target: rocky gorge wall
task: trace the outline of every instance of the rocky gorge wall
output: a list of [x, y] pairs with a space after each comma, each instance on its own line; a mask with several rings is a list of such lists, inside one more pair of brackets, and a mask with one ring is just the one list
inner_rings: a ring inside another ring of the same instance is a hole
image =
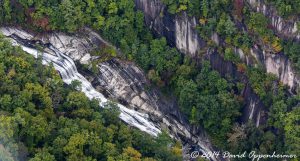
[[[135, 0], [136, 8], [144, 12], [146, 25], [158, 36], [162, 36], [166, 37], [170, 45], [176, 47], [179, 51], [192, 57], [194, 57], [198, 54], [200, 50], [205, 48], [205, 43], [196, 31], [197, 19], [194, 17], [189, 17], [186, 12], [182, 12], [175, 15], [170, 14], [160, 0]], [[261, 66], [269, 73], [276, 75], [279, 79], [279, 81], [288, 86], [291, 93], [294, 94], [298, 93], [300, 86], [300, 78], [298, 73], [294, 69], [292, 63], [284, 53], [274, 54], [268, 51], [266, 47], [259, 44], [254, 44], [249, 54], [245, 54], [241, 49], [236, 49], [236, 54], [240, 57], [243, 62], [249, 66]], [[243, 74], [238, 72], [235, 65], [226, 61], [219, 55], [211, 51], [206, 54], [205, 58], [209, 60], [212, 66], [212, 68], [216, 70], [223, 76], [229, 75], [237, 79], [245, 84], [243, 95], [245, 102], [242, 119], [241, 120], [245, 122], [249, 119], [254, 121], [256, 125], [264, 123], [267, 118], [267, 111], [262, 102], [254, 92], [246, 78]], [[254, 12], [260, 12], [270, 19], [275, 32], [280, 38], [291, 38], [299, 41], [300, 35], [297, 28], [297, 20], [285, 20], [279, 16], [273, 7], [265, 5], [262, 0], [246, 0], [247, 4], [252, 8]], [[217, 45], [223, 45], [217, 33], [214, 33], [211, 38]]]
[[265, 68], [266, 72], [271, 73], [277, 76], [280, 82], [281, 82], [289, 87], [289, 89], [290, 93], [294, 94], [298, 93], [300, 86], [300, 78], [298, 72], [293, 68], [293, 64], [283, 52], [278, 53], [274, 54], [266, 50], [264, 50], [264, 47], [259, 45], [254, 45], [250, 51], [250, 54], [245, 54], [242, 50], [238, 49], [236, 49], [236, 53], [237, 53], [243, 62], [249, 66], [255, 66], [260, 65]]
[[262, 124], [266, 123], [267, 119], [267, 115], [265, 106], [264, 105], [260, 99], [258, 95], [256, 95], [248, 81], [248, 79], [244, 74], [243, 72], [238, 71], [236, 66], [231, 62], [229, 61], [225, 61], [220, 55], [220, 54], [215, 51], [211, 50], [208, 50], [207, 54], [205, 55], [206, 59], [210, 61], [211, 66], [217, 71], [224, 77], [227, 77], [234, 78], [245, 84], [245, 86], [242, 92], [242, 96], [244, 100], [245, 103], [242, 112], [243, 115], [240, 120], [242, 122], [248, 122], [248, 120], [252, 120], [255, 124], [257, 127]]
[[163, 36], [167, 38], [168, 42], [171, 46], [175, 46], [179, 51], [195, 56], [205, 44], [198, 35], [196, 29], [197, 21], [195, 17], [190, 17], [184, 12], [179, 14], [173, 15], [169, 14], [166, 10], [165, 6], [161, 2], [160, 0], [135, 0], [136, 7], [144, 12], [146, 26], [149, 26], [154, 32], [158, 36]]
[[[287, 85], [290, 87], [290, 91], [295, 94], [299, 90], [300, 84], [300, 78], [298, 73], [294, 69], [291, 61], [282, 52], [278, 54], [273, 54], [267, 51], [264, 46], [254, 45], [251, 52], [251, 55], [257, 58], [258, 63], [262, 64], [265, 68], [268, 73], [272, 73], [276, 75], [282, 83]], [[280, 38], [287, 39], [292, 39], [298, 42], [300, 38], [300, 34], [297, 24], [300, 20], [296, 18], [290, 19], [285, 19], [278, 15], [277, 11], [276, 11], [275, 7], [268, 5], [262, 0], [246, 0], [247, 4], [256, 12], [262, 13], [269, 19], [271, 23], [272, 29]]]
[[[192, 57], [194, 57], [198, 55], [201, 49], [205, 47], [205, 43], [200, 37], [196, 30], [197, 21], [195, 17], [189, 17], [186, 12], [182, 12], [175, 15], [169, 14], [165, 7], [160, 0], [135, 0], [136, 8], [144, 12], [146, 26], [150, 26], [150, 29], [158, 36], [163, 36], [167, 38], [169, 44], [177, 48], [181, 52]], [[230, 75], [234, 78], [236, 78], [245, 83], [247, 88], [245, 88], [243, 96], [245, 100], [244, 112], [242, 118], [243, 122], [247, 122], [249, 119], [254, 121], [257, 125], [265, 123], [262, 120], [267, 120], [261, 115], [259, 115], [265, 107], [258, 97], [251, 88], [246, 78], [241, 73], [237, 74], [238, 72], [236, 66], [233, 64], [224, 60], [220, 55], [212, 51], [208, 51], [205, 58], [209, 60], [213, 69], [218, 71], [222, 76]], [[215, 33], [212, 37], [212, 40], [219, 44], [218, 36]], [[251, 111], [250, 113], [246, 111]]]
[[295, 40], [299, 40], [300, 38], [300, 32], [298, 31], [297, 24], [299, 20], [300, 19], [295, 18], [291, 19], [285, 19], [280, 16], [279, 15], [276, 10], [275, 7], [268, 5], [263, 1], [265, 0], [246, 0], [246, 1], [251, 8], [256, 12], [259, 12], [263, 14], [268, 18], [271, 20], [271, 24], [276, 33], [282, 37], [286, 38], [290, 38]]

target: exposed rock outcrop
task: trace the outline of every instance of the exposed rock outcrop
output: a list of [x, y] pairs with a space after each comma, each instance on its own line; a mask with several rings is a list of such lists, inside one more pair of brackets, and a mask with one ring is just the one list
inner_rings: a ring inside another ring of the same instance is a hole
[[[257, 64], [261, 64], [266, 70], [269, 73], [275, 74], [283, 84], [288, 85], [290, 88], [291, 93], [297, 93], [300, 87], [300, 79], [299, 75], [293, 67], [291, 62], [284, 53], [274, 54], [267, 51], [264, 46], [255, 45], [252, 49], [250, 57], [246, 56], [248, 59], [255, 58], [254, 62]], [[293, 39], [299, 41], [300, 37], [300, 33], [297, 27], [297, 23], [299, 22], [299, 19], [285, 19], [280, 16], [277, 12], [274, 6], [268, 5], [262, 0], [246, 0], [247, 4], [256, 12], [259, 12], [265, 15], [269, 19], [271, 20], [271, 25], [274, 32], [280, 37], [286, 39]]]
[[143, 11], [145, 15], [145, 21], [146, 25], [150, 27], [158, 36], [163, 36], [167, 38], [169, 44], [176, 47], [183, 53], [187, 53], [193, 56], [195, 56], [204, 45], [205, 44], [198, 35], [196, 29], [197, 21], [195, 17], [189, 17], [185, 11], [179, 14], [173, 15], [169, 14], [166, 10], [166, 7], [162, 4], [160, 0], [135, 0], [136, 5], [137, 9], [139, 9]]
[[243, 62], [249, 66], [255, 66], [260, 65], [267, 71], [265, 72], [273, 74], [278, 77], [279, 81], [281, 82], [289, 87], [289, 91], [294, 94], [298, 93], [300, 86], [300, 78], [298, 72], [293, 68], [293, 64], [283, 52], [275, 54], [272, 53], [267, 51], [262, 47], [258, 45], [254, 45], [250, 50], [250, 54], [246, 54], [240, 49], [236, 49], [235, 52], [241, 59], [242, 61]]
[[243, 122], [247, 122], [249, 120], [253, 120], [257, 127], [261, 124], [265, 123], [267, 119], [266, 110], [265, 106], [264, 105], [260, 99], [255, 93], [251, 87], [246, 76], [245, 76], [243, 72], [238, 71], [236, 66], [231, 62], [230, 61], [226, 61], [221, 57], [219, 53], [212, 51], [209, 50], [205, 56], [210, 62], [211, 65], [213, 69], [217, 70], [223, 77], [229, 77], [234, 78], [245, 84], [245, 86], [242, 92], [242, 97], [244, 98], [244, 102], [245, 104], [242, 113], [241, 121]]
[[[98, 63], [99, 74], [97, 75], [82, 71], [82, 74], [89, 79], [96, 88], [105, 93], [111, 98], [119, 101], [141, 112], [148, 114], [151, 120], [161, 127], [169, 131], [170, 135], [177, 139], [182, 141], [185, 146], [191, 144], [198, 145], [203, 153], [209, 153], [215, 150], [208, 137], [202, 129], [195, 128], [189, 125], [187, 120], [181, 115], [174, 101], [165, 99], [161, 95], [158, 91], [147, 88], [149, 84], [141, 69], [134, 64], [116, 59]], [[106, 42], [96, 33], [86, 28], [74, 36], [75, 35], [69, 35], [62, 33], [53, 33], [40, 35], [36, 35], [25, 32], [25, 31], [14, 28], [1, 28], [2, 32], [3, 30], [10, 35], [17, 35], [23, 39], [27, 39], [29, 41], [34, 41], [41, 42], [45, 45], [50, 44], [72, 58], [74, 60], [84, 64], [90, 63], [94, 58], [90, 53], [93, 50], [97, 49], [101, 50], [101, 46], [110, 45], [110, 44]], [[223, 160], [220, 158], [216, 158], [212, 157], [211, 160]]]
[[277, 34], [285, 38], [291, 38], [297, 40], [299, 40], [300, 38], [300, 33], [298, 27], [297, 29], [297, 25], [298, 21], [294, 19], [290, 19], [290, 20], [285, 19], [280, 16], [279, 15], [276, 10], [275, 7], [268, 5], [267, 6], [264, 0], [248, 0], [246, 1], [254, 11], [259, 12], [263, 14], [268, 18], [271, 20], [271, 24], [275, 30]]
[[[186, 12], [184, 12], [174, 15], [169, 14], [165, 6], [158, 0], [135, 0], [136, 7], [144, 12], [146, 25], [150, 27], [158, 36], [163, 36], [167, 38], [169, 44], [175, 47], [185, 54], [195, 57], [205, 45], [205, 43], [200, 37], [196, 30], [197, 21], [195, 17], [189, 17]], [[206, 52], [208, 53], [206, 57], [212, 64], [212, 68], [216, 70], [223, 76], [230, 75], [241, 80], [238, 81], [244, 81], [247, 85], [248, 82], [240, 79], [243, 79], [235, 74], [238, 73], [237, 69], [234, 64], [226, 61], [221, 57], [214, 52], [211, 55], [211, 52]], [[257, 122], [257, 120], [266, 120], [263, 118], [259, 118], [262, 116], [257, 114], [264, 108], [262, 103], [256, 94], [251, 90], [246, 90], [245, 88], [246, 93], [244, 96], [246, 102], [245, 104], [244, 111], [254, 111], [252, 112], [258, 115], [250, 115], [253, 117], [250, 117], [249, 113], [243, 113], [242, 120], [246, 121], [247, 118]], [[216, 33], [212, 36], [212, 40], [219, 44], [219, 39]], [[256, 103], [252, 103], [254, 99]]]
[[[201, 49], [205, 47], [205, 42], [202, 41], [197, 32], [196, 29], [197, 22], [195, 17], [189, 17], [185, 11], [174, 15], [169, 14], [165, 5], [162, 4], [160, 0], [135, 0], [137, 9], [144, 11], [146, 25], [158, 35], [156, 36], [163, 36], [167, 38], [169, 44], [177, 48], [183, 53], [193, 57], [198, 54]], [[296, 71], [293, 68], [291, 61], [282, 53], [276, 55], [267, 51], [264, 46], [254, 45], [251, 50], [250, 54], [246, 54], [240, 49], [236, 49], [236, 52], [242, 60], [245, 63], [249, 66], [255, 66], [260, 65], [265, 68], [266, 72], [276, 75], [282, 83], [289, 86], [291, 93], [297, 93], [300, 86], [300, 78]], [[222, 57], [218, 56], [213, 53], [206, 56], [207, 59], [211, 62], [213, 69], [217, 70], [223, 76], [229, 75], [246, 84], [243, 95], [245, 102], [245, 106], [243, 112], [242, 120], [247, 122], [247, 118], [254, 121], [258, 125], [266, 121], [266, 111], [264, 111], [265, 107], [259, 98], [250, 87], [250, 85], [243, 74], [239, 73], [239, 74], [234, 64], [224, 61]], [[291, 38], [299, 40], [300, 36], [297, 27], [297, 20], [285, 20], [279, 16], [278, 16], [276, 11], [273, 7], [265, 5], [262, 0], [246, 0], [249, 4], [256, 12], [260, 12], [262, 13], [272, 20], [272, 25], [279, 36], [286, 38]], [[217, 45], [221, 45], [221, 41], [216, 33], [214, 33], [211, 38]]]

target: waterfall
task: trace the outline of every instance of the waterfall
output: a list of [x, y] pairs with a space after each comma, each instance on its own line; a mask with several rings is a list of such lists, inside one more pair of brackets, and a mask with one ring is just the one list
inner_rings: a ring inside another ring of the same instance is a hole
[[[6, 27], [0, 27], [0, 33], [3, 33], [13, 44], [21, 47], [26, 52], [32, 55], [36, 58], [41, 58], [44, 65], [52, 63], [54, 67], [60, 74], [63, 80], [66, 84], [70, 84], [74, 80], [78, 80], [82, 83], [82, 87], [80, 90], [84, 92], [88, 98], [101, 100], [100, 107], [106, 104], [108, 101], [102, 94], [96, 91], [88, 80], [86, 80], [84, 76], [78, 73], [76, 66], [73, 60], [80, 60], [87, 55], [85, 50], [93, 46], [90, 44], [95, 44], [98, 40], [103, 41], [96, 33], [86, 30], [83, 36], [86, 38], [81, 39], [80, 35], [74, 35], [69, 38], [62, 33], [58, 33], [35, 36], [25, 31], [14, 28]], [[119, 104], [120, 112], [120, 118], [128, 124], [148, 133], [153, 136], [156, 136], [160, 133], [161, 125], [169, 129], [169, 135], [174, 138], [181, 140], [187, 149], [184, 154], [184, 160], [188, 160], [190, 157], [191, 148], [207, 156], [218, 150], [213, 147], [205, 133], [199, 129], [191, 129], [190, 125], [186, 122], [179, 113], [174, 114], [174, 112], [167, 111], [163, 111], [157, 106], [148, 105], [145, 107], [137, 105], [139, 109], [147, 108], [144, 114], [127, 108]], [[109, 69], [112, 67], [106, 66], [103, 63], [98, 66], [102, 74], [107, 72], [102, 67]], [[224, 160], [220, 157], [214, 156], [210, 156], [208, 159], [213, 161]], [[108, 76], [107, 79], [114, 79], [114, 81], [118, 81], [119, 77], [114, 75], [112, 76]], [[112, 84], [108, 86], [103, 86], [103, 88], [107, 89], [116, 83], [111, 82], [107, 82]], [[148, 113], [155, 118], [154, 122], [150, 121], [149, 118]], [[105, 79], [97, 79], [97, 81], [105, 81]], [[139, 80], [141, 78], [133, 79], [129, 81]], [[121, 95], [124, 93], [120, 92], [115, 94]], [[84, 45], [85, 46], [80, 49], [80, 45]], [[142, 100], [145, 97], [141, 93]], [[153, 101], [157, 101], [149, 99], [145, 101]], [[118, 87], [116, 89], [125, 87], [124, 86]], [[140, 73], [136, 73], [138, 78]], [[89, 41], [95, 38], [95, 41]], [[117, 70], [122, 67], [117, 67]], [[136, 93], [134, 90], [132, 94]], [[40, 45], [42, 48], [40, 51]], [[129, 83], [125, 83], [126, 86]]]
[[[41, 57], [43, 65], [48, 65], [52, 63], [55, 69], [59, 72], [64, 83], [69, 84], [73, 81], [77, 80], [77, 81], [81, 82], [81, 91], [90, 99], [95, 99], [99, 100], [100, 104], [99, 106], [102, 107], [110, 101], [102, 94], [97, 91], [96, 90], [87, 79], [78, 72], [75, 64], [73, 60], [69, 57], [51, 45], [43, 50], [45, 51], [40, 51], [32, 47], [30, 47], [20, 41], [17, 37], [11, 36], [10, 38], [12, 45], [21, 47], [23, 51], [32, 55], [36, 58]], [[119, 108], [120, 112], [119, 118], [131, 126], [133, 126], [153, 136], [157, 136], [161, 131], [155, 124], [148, 119], [148, 115], [136, 111], [131, 109], [129, 109], [124, 106], [120, 104], [116, 104]], [[48, 51], [50, 52], [45, 52]]]

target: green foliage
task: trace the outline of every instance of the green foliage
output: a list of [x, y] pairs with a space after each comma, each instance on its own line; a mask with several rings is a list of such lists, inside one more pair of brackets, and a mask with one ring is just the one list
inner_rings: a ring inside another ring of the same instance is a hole
[[299, 156], [300, 152], [300, 147], [298, 143], [299, 143], [300, 139], [300, 127], [299, 123], [300, 119], [300, 109], [299, 107], [295, 107], [292, 111], [288, 113], [284, 119], [285, 123], [284, 129], [286, 134], [286, 136], [285, 134], [287, 145], [286, 143], [287, 151], [288, 153], [294, 154]]
[[150, 56], [152, 60], [150, 61], [152, 62], [150, 65], [155, 67], [156, 71], [161, 74], [169, 74], [175, 72], [176, 68], [176, 65], [179, 64], [180, 58], [180, 56], [177, 50], [173, 48], [168, 47], [167, 44], [166, 39], [164, 38], [161, 39], [152, 41], [150, 47], [150, 51], [148, 51], [152, 54]]
[[234, 131], [234, 133], [230, 133], [231, 136], [235, 136], [236, 138], [235, 139], [237, 140], [230, 140], [229, 143], [235, 153], [242, 153], [245, 151], [250, 152], [254, 150], [257, 152], [265, 153], [269, 153], [275, 151], [280, 151], [283, 149], [277, 149], [276, 145], [277, 146], [280, 146], [280, 142], [277, 141], [281, 139], [276, 139], [275, 135], [270, 131], [264, 131], [260, 128], [256, 128], [253, 124], [249, 124], [236, 128]]
[[222, 11], [230, 11], [231, 7], [231, 1], [227, 0], [221, 0], [223, 1], [217, 0], [162, 0], [163, 3], [167, 6], [168, 10], [169, 13], [174, 14], [183, 11], [188, 11], [189, 15], [199, 17], [206, 17], [204, 18], [217, 16], [218, 17], [221, 15]]
[[255, 38], [261, 41], [258, 41], [264, 43], [266, 47], [269, 46], [269, 47], [273, 52], [274, 53], [278, 53], [282, 51], [282, 43], [280, 39], [276, 36], [275, 36], [273, 31], [269, 25], [269, 19], [266, 18], [263, 14], [259, 13], [251, 13], [251, 14], [248, 20], [247, 24], [250, 30], [254, 31], [257, 35], [259, 37]]
[[156, 39], [151, 41], [149, 49], [147, 46], [142, 46], [142, 47], [135, 57], [136, 58], [138, 63], [141, 64], [144, 69], [149, 71], [148, 75], [152, 81], [159, 84], [163, 83], [160, 81], [168, 81], [175, 72], [181, 60], [181, 57], [179, 53], [175, 48], [171, 48], [168, 46], [165, 38], [160, 38], [162, 39]]
[[35, 154], [34, 158], [33, 158], [28, 161], [55, 161], [55, 157], [48, 152], [49, 151], [42, 150]]
[[211, 37], [210, 37], [215, 30], [215, 29], [217, 26], [217, 22], [215, 18], [209, 18], [208, 20], [207, 18], [207, 23], [203, 24], [201, 24], [201, 25], [197, 27], [197, 29], [199, 32], [201, 37], [205, 38], [206, 40], [210, 40]]
[[62, 15], [61, 19], [63, 20], [64, 25], [59, 27], [63, 28], [62, 29], [70, 32], [74, 32], [80, 27], [84, 24], [84, 18], [83, 13], [81, 9], [81, 6], [74, 6], [74, 4], [69, 0], [63, 0], [61, 4], [59, 6], [59, 11], [61, 14]]
[[203, 17], [207, 17], [208, 15], [208, 9], [209, 11], [208, 6], [209, 5], [207, 0], [203, 0], [202, 3], [202, 8], [201, 6], [202, 12]]
[[247, 74], [249, 78], [251, 85], [255, 92], [262, 100], [267, 107], [269, 107], [272, 101], [271, 98], [272, 92], [274, 87], [273, 84], [275, 82], [276, 78], [275, 76], [271, 74], [267, 74], [260, 68], [250, 68], [247, 70]]
[[[23, 53], [19, 47], [12, 47], [10, 43], [5, 41], [0, 37], [0, 70], [1, 74], [0, 83], [0, 157], [9, 160], [17, 158], [19, 153], [28, 157], [27, 160], [34, 161], [44, 161], [67, 160], [77, 161], [87, 160], [91, 161], [100, 160], [140, 160], [144, 159], [161, 160], [180, 160], [181, 157], [174, 153], [175, 144], [168, 135], [163, 134], [157, 138], [152, 137], [135, 129], [130, 128], [123, 123], [119, 118], [120, 111], [115, 104], [111, 103], [100, 109], [98, 100], [90, 100], [82, 93], [74, 90], [80, 88], [80, 83], [77, 81], [72, 82], [71, 86], [65, 86], [57, 73], [52, 66], [36, 68], [41, 64], [40, 59], [36, 60], [28, 54]], [[148, 147], [138, 143], [147, 140]], [[140, 137], [133, 137], [135, 135]]]
[[298, 43], [290, 41], [289, 41], [285, 43], [284, 44], [284, 52], [293, 63], [293, 66], [297, 69], [295, 70], [300, 71], [300, 56], [299, 58], [300, 45]]
[[267, 0], [268, 4], [269, 2], [270, 4], [275, 6], [280, 15], [286, 17], [294, 15], [296, 16], [299, 15], [300, 11], [299, 9], [300, 5], [300, 1], [298, 0], [288, 1], [290, 0], [275, 0], [277, 1], [271, 0]]
[[189, 0], [162, 0], [162, 4], [163, 3], [168, 6], [168, 12], [170, 12], [172, 14], [178, 13], [182, 11], [184, 11], [188, 9], [188, 6]]
[[227, 17], [224, 15], [223, 14], [220, 18], [219, 22], [218, 22], [216, 30], [217, 32], [218, 33], [223, 36], [230, 37], [231, 37], [236, 33], [236, 29], [234, 24], [229, 17]]
[[252, 29], [261, 34], [263, 34], [268, 24], [268, 20], [263, 14], [259, 13], [251, 13], [249, 21], [249, 28]]
[[[20, 1], [1, 0], [0, 5], [0, 24], [15, 24], [22, 25], [34, 30], [60, 30], [73, 33], [85, 25], [92, 27], [124, 53], [122, 57], [136, 62], [148, 73], [148, 77], [154, 84], [169, 91], [177, 96], [181, 111], [185, 114], [194, 126], [202, 126], [207, 130], [215, 144], [223, 148], [231, 147], [232, 151], [257, 150], [264, 153], [275, 151], [284, 152], [285, 147], [290, 153], [299, 151], [297, 130], [299, 121], [297, 110], [290, 110], [300, 101], [294, 98], [288, 99], [283, 86], [279, 84], [279, 89], [274, 88], [276, 78], [260, 69], [250, 68], [246, 73], [254, 90], [263, 101], [269, 111], [268, 128], [256, 128], [251, 124], [243, 128], [235, 123], [240, 114], [241, 106], [237, 94], [241, 94], [246, 85], [239, 83], [235, 86], [221, 77], [205, 63], [200, 70], [196, 66], [197, 62], [190, 61], [186, 56], [184, 60], [177, 50], [168, 46], [165, 38], [155, 39], [144, 24], [144, 16], [142, 12], [136, 11], [133, 0], [72, 0], [52, 1], [40, 0]], [[99, 110], [97, 100], [90, 101], [81, 93], [74, 91], [81, 86], [75, 81], [67, 89], [52, 68], [43, 68], [42, 64], [25, 55], [18, 49], [13, 48], [4, 41], [0, 41], [0, 76], [0, 102], [1, 116], [0, 128], [6, 128], [6, 133], [0, 134], [0, 138], [14, 155], [19, 149], [14, 140], [25, 145], [32, 160], [66, 160], [150, 160], [154, 158], [158, 160], [179, 160], [173, 151], [178, 151], [178, 147], [163, 134], [157, 139], [150, 138], [123, 125], [117, 117], [119, 113], [114, 104], [107, 105], [107, 109]], [[201, 37], [211, 45], [211, 35], [216, 32], [227, 46], [222, 48], [225, 60], [231, 61], [237, 64], [239, 71], [245, 72], [247, 68], [240, 61], [233, 51], [234, 47], [240, 48], [247, 54], [254, 42], [267, 44], [277, 53], [282, 50], [282, 41], [274, 35], [268, 19], [262, 14], [249, 11], [245, 5], [243, 11], [239, 10], [239, 21], [246, 22], [247, 30], [231, 15], [233, 10], [241, 6], [237, 1], [223, 0], [161, 0], [172, 15], [186, 10], [189, 15], [198, 18], [200, 23], [197, 27]], [[268, 2], [274, 4], [281, 15], [288, 16], [294, 14], [299, 14], [299, 1], [278, 0]], [[99, 71], [97, 65], [100, 61], [105, 61], [119, 56], [114, 48], [105, 47], [100, 51], [96, 51], [91, 54], [98, 57], [88, 68], [96, 75]], [[299, 45], [293, 42], [284, 42], [284, 51], [293, 63], [296, 69], [300, 70]], [[227, 147], [227, 139], [230, 144]]]
[[232, 48], [226, 48], [225, 51], [224, 55], [224, 59], [228, 61], [231, 61], [237, 64], [238, 62], [239, 64], [240, 60], [239, 56], [235, 54]]
[[223, 141], [227, 139], [227, 134], [240, 114], [239, 112], [240, 108], [240, 104], [235, 97], [231, 92], [231, 84], [224, 79], [216, 72], [211, 70], [209, 64], [205, 62], [201, 70], [198, 74], [195, 80], [190, 80], [181, 76], [180, 75], [176, 81], [176, 93], [178, 96], [181, 109], [190, 119], [191, 123], [195, 125], [199, 125], [203, 126], [209, 133], [215, 143], [221, 147], [225, 147], [226, 146]]
[[251, 38], [248, 34], [244, 33], [245, 34], [236, 34], [233, 39], [233, 45], [240, 48], [245, 49], [249, 49], [251, 48], [253, 43]]
[[11, 8], [11, 2], [9, 0], [5, 0], [0, 3], [4, 3], [0, 6], [1, 9], [0, 18], [0, 23], [3, 23], [11, 20], [12, 16], [11, 18], [12, 14], [11, 16], [12, 9]]

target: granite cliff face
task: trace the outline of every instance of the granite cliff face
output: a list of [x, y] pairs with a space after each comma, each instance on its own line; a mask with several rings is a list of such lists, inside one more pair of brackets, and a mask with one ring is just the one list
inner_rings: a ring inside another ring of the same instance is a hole
[[[280, 53], [275, 55], [267, 51], [265, 46], [255, 45], [252, 49], [251, 56], [257, 57], [256, 61], [264, 66], [267, 72], [275, 74], [283, 84], [289, 85], [291, 93], [296, 93], [300, 86], [300, 79], [299, 75], [293, 68], [292, 64], [284, 54], [285, 53]], [[285, 19], [280, 16], [279, 15], [274, 7], [266, 4], [263, 0], [246, 0], [247, 4], [254, 10], [252, 11], [258, 12], [264, 14], [267, 18], [271, 20], [272, 29], [276, 34], [278, 36], [285, 39], [292, 39], [299, 42], [300, 37], [300, 33], [297, 27], [298, 20], [296, 18], [290, 19]]]
[[151, 29], [159, 36], [163, 36], [167, 38], [169, 44], [176, 47], [183, 53], [186, 53], [195, 56], [204, 45], [204, 43], [198, 35], [195, 29], [196, 25], [197, 25], [197, 21], [195, 17], [190, 17], [184, 12], [179, 14], [173, 15], [169, 14], [166, 10], [165, 6], [161, 2], [160, 0], [135, 0], [136, 7], [144, 12], [146, 26], [150, 26]]
[[[147, 26], [150, 26], [150, 29], [154, 31], [157, 36], [165, 36], [167, 39], [169, 44], [175, 47], [183, 53], [194, 57], [198, 55], [201, 49], [205, 48], [205, 43], [199, 36], [196, 30], [197, 21], [195, 17], [190, 17], [184, 12], [174, 15], [169, 14], [164, 5], [158, 0], [135, 0], [136, 5], [137, 9], [142, 10], [145, 16], [145, 22]], [[209, 60], [212, 66], [212, 68], [216, 70], [223, 76], [229, 75], [245, 83], [247, 88], [244, 89], [245, 106], [243, 115], [242, 120], [246, 122], [249, 119], [259, 123], [256, 124], [258, 125], [264, 122], [259, 122], [259, 120], [266, 120], [259, 114], [264, 107], [262, 103], [258, 97], [253, 91], [250, 87], [247, 80], [243, 75], [244, 74], [238, 72], [236, 66], [231, 63], [226, 61], [214, 51], [207, 51], [205, 58]], [[217, 33], [212, 36], [212, 40], [218, 44], [220, 43]], [[246, 112], [247, 111], [252, 111], [252, 115]]]
[[[148, 88], [149, 84], [141, 69], [136, 66], [135, 64], [116, 59], [105, 61], [106, 62], [101, 62], [97, 65], [99, 72], [98, 76], [91, 72], [78, 71], [91, 82], [96, 89], [112, 99], [120, 102], [125, 105], [142, 113], [148, 114], [150, 120], [163, 129], [169, 131], [170, 135], [182, 142], [187, 149], [190, 148], [189, 145], [198, 145], [199, 150], [206, 154], [215, 150], [208, 137], [202, 129], [195, 128], [189, 125], [186, 119], [180, 113], [176, 104], [170, 99], [164, 99], [158, 91]], [[31, 43], [43, 43], [39, 45], [46, 46], [51, 45], [80, 64], [88, 64], [96, 58], [90, 54], [92, 50], [96, 50], [104, 46], [110, 46], [110, 44], [102, 39], [99, 35], [87, 28], [84, 29], [75, 35], [69, 35], [62, 33], [54, 33], [39, 35], [31, 34], [19, 29], [6, 27], [7, 28], [1, 28], [1, 32], [5, 31], [7, 36], [15, 35]], [[221, 158], [210, 158], [213, 160], [221, 160]]]
[[283, 52], [275, 54], [274, 54], [267, 50], [266, 51], [264, 46], [257, 45], [253, 46], [253, 47], [248, 55], [244, 54], [244, 52], [239, 49], [236, 50], [236, 52], [242, 60], [245, 63], [250, 66], [253, 66], [260, 65], [265, 68], [266, 72], [271, 73], [275, 75], [279, 78], [279, 81], [288, 86], [291, 93], [295, 94], [298, 93], [300, 85], [300, 79], [299, 75], [294, 69], [292, 63], [288, 58]]
[[245, 84], [245, 86], [242, 92], [242, 96], [244, 100], [244, 107], [242, 111], [242, 115], [241, 120], [243, 122], [247, 122], [251, 119], [255, 125], [258, 126], [267, 122], [267, 115], [265, 106], [264, 105], [260, 99], [258, 95], [256, 95], [248, 81], [248, 79], [243, 72], [238, 71], [236, 65], [229, 61], [225, 61], [220, 55], [220, 54], [214, 51], [208, 50], [207, 54], [205, 56], [206, 59], [210, 61], [212, 68], [219, 72], [223, 77], [228, 77], [228, 76], [237, 80], [238, 80], [244, 84]]
[[[135, 0], [137, 9], [141, 10], [144, 12], [146, 24], [158, 36], [163, 36], [167, 38], [169, 44], [175, 47], [185, 54], [195, 57], [201, 49], [205, 49], [205, 43], [199, 36], [196, 30], [197, 21], [195, 17], [189, 17], [185, 11], [174, 15], [169, 14], [164, 5], [158, 0]], [[289, 86], [291, 93], [296, 93], [300, 85], [300, 79], [295, 70], [293, 69], [292, 64], [284, 54], [284, 53], [277, 54], [275, 55], [268, 51], [264, 46], [254, 45], [251, 50], [251, 54], [244, 54], [241, 49], [236, 49], [236, 54], [249, 66], [255, 66], [260, 65], [264, 67], [267, 72], [276, 75], [282, 83]], [[238, 72], [236, 66], [230, 62], [226, 62], [222, 57], [216, 54], [216, 52], [208, 51], [205, 57], [207, 59], [211, 62], [213, 69], [217, 70], [222, 76], [229, 75], [246, 84], [243, 96], [246, 103], [242, 118], [243, 121], [247, 121], [247, 118], [254, 121], [258, 125], [266, 121], [266, 113], [265, 108], [259, 98], [251, 88], [247, 79], [243, 74]], [[263, 13], [272, 20], [272, 24], [278, 35], [290, 38], [299, 39], [299, 33], [296, 27], [296, 21], [284, 21], [281, 17], [276, 15], [276, 11], [274, 9], [263, 4], [262, 0], [248, 0], [249, 5], [255, 9], [255, 11]], [[211, 38], [217, 45], [222, 45], [221, 41], [216, 33], [214, 33]]]
[[265, 4], [264, 0], [245, 0], [254, 11], [259, 12], [263, 14], [271, 20], [271, 24], [273, 28], [276, 32], [279, 35], [285, 38], [291, 38], [297, 40], [299, 40], [300, 38], [300, 32], [298, 31], [297, 24], [298, 21], [295, 19], [286, 20], [280, 16], [279, 15], [276, 10], [273, 6], [267, 5]]

